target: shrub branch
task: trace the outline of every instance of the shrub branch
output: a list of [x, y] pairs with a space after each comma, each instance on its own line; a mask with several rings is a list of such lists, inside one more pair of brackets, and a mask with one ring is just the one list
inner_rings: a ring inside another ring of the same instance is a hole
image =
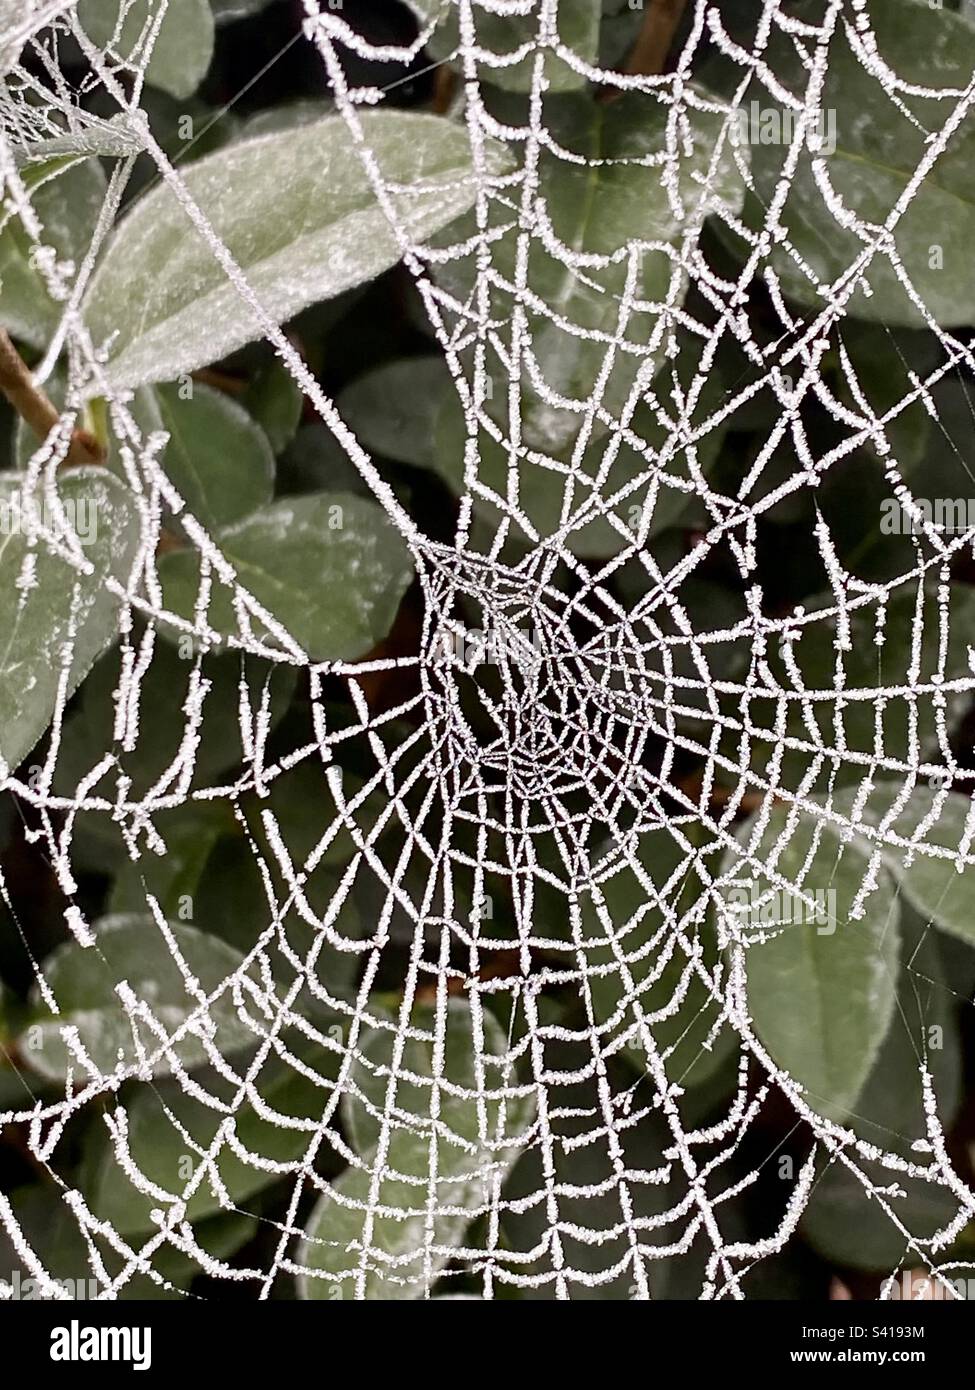
[[650, 0], [639, 35], [627, 59], [624, 71], [630, 75], [657, 75], [662, 72], [675, 34], [686, 5], [686, 0]]
[[[44, 441], [61, 424], [61, 415], [43, 390], [35, 383], [32, 373], [17, 351], [7, 332], [0, 328], [0, 389], [13, 408], [40, 440]], [[83, 429], [75, 429], [72, 434], [67, 455], [64, 461], [66, 467], [104, 462], [104, 450], [93, 434]]]

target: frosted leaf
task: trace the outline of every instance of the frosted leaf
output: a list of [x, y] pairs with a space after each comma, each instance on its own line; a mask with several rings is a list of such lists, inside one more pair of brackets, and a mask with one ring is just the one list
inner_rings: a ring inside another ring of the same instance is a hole
[[155, 0], [79, 0], [77, 12], [79, 20], [90, 40], [124, 63], [140, 66], [144, 63], [146, 80], [178, 99], [192, 97], [209, 66], [214, 47], [214, 18], [208, 0], [169, 0], [162, 6]]
[[134, 1066], [147, 1075], [164, 1076], [174, 1069], [198, 1066], [215, 1050], [226, 1055], [249, 1044], [252, 1035], [238, 1015], [229, 979], [242, 967], [241, 956], [225, 943], [190, 926], [175, 924], [164, 931], [149, 918], [122, 916], [103, 919], [89, 945], [65, 944], [46, 963], [47, 983], [59, 1001], [59, 1013], [46, 1018], [41, 998], [36, 998], [25, 1041], [34, 1068], [47, 1077], [62, 1078], [69, 1068], [83, 1075], [88, 1067], [80, 1064], [71, 1039], [76, 1036], [94, 1074], [113, 1071], [118, 1064]]
[[[0, 622], [4, 635], [0, 659], [0, 753], [9, 767], [15, 767], [43, 734], [58, 703], [71, 694], [116, 633], [121, 598], [105, 585], [111, 577], [124, 592], [140, 539], [135, 509], [122, 484], [102, 469], [84, 469], [65, 476], [56, 492], [28, 486], [24, 475], [0, 474], [0, 514], [4, 524], [0, 539]], [[17, 588], [27, 562], [31, 563], [30, 586]], [[79, 553], [85, 569], [76, 574]]]
[[307, 306], [368, 280], [398, 261], [410, 241], [428, 235], [468, 207], [477, 195], [464, 131], [427, 116], [373, 112], [361, 117], [383, 178], [409, 188], [394, 198], [405, 225], [402, 237], [396, 236], [341, 118], [330, 117], [295, 130], [255, 137], [199, 161], [180, 177], [181, 196], [164, 184], [142, 199], [119, 226], [90, 287], [83, 308], [94, 339], [109, 348], [108, 378], [120, 387], [170, 379], [223, 356], [261, 334], [261, 320], [242, 302], [235, 284], [187, 216], [182, 197], [198, 207], [256, 292], [264, 312], [279, 324]]

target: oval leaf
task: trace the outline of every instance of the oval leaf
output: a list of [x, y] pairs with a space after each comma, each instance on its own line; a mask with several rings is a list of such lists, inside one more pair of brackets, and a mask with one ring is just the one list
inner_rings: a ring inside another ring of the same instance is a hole
[[[531, 1097], [505, 1097], [503, 1122], [498, 1091], [503, 1078], [495, 1060], [484, 1068], [484, 1082], [478, 1084], [477, 1059], [503, 1059], [507, 1050], [505, 1036], [494, 1016], [482, 1011], [483, 1046], [475, 1045], [472, 1012], [467, 1004], [453, 999], [448, 1005], [440, 1073], [447, 1086], [440, 1092], [437, 1123], [431, 1119], [433, 1081], [436, 1069], [431, 1037], [436, 1027], [432, 1010], [420, 1009], [411, 1027], [425, 1036], [408, 1036], [397, 1066], [393, 1060], [396, 1029], [371, 1029], [361, 1041], [343, 1102], [343, 1118], [358, 1153], [365, 1155], [378, 1145], [383, 1129], [409, 1128], [428, 1137], [442, 1126], [469, 1143], [476, 1144], [483, 1129], [493, 1139], [502, 1120], [505, 1132], [519, 1135], [529, 1126], [534, 1108]], [[471, 1096], [484, 1092], [483, 1112]], [[455, 1087], [469, 1094], [456, 1095]]]
[[[852, 25], [839, 21], [829, 50], [820, 124], [826, 176], [840, 205], [857, 219], [858, 229], [843, 225], [828, 204], [813, 169], [814, 153], [804, 149], [780, 220], [798, 257], [785, 246], [775, 249], [772, 260], [787, 295], [822, 310], [828, 303], [831, 285], [845, 276], [886, 222], [915, 179], [929, 142], [955, 113], [958, 96], [921, 97], [900, 88], [895, 102], [881, 72], [868, 70], [869, 55], [860, 56], [851, 41]], [[849, 303], [855, 316], [894, 326], [924, 325], [924, 316], [909, 296], [894, 267], [898, 262], [933, 316], [943, 325], [970, 324], [975, 316], [975, 285], [970, 252], [975, 223], [971, 170], [975, 149], [975, 121], [970, 111], [905, 207], [894, 228], [892, 253], [876, 251], [865, 274], [870, 293], [857, 289]], [[904, 0], [888, 0], [870, 7], [869, 23], [876, 36], [879, 58], [905, 83], [961, 92], [969, 86], [975, 65], [975, 32], [967, 22], [941, 8]], [[766, 86], [755, 86], [755, 101], [740, 108], [749, 118], [757, 196], [750, 205], [755, 227], [762, 225], [792, 143], [778, 108], [769, 102]], [[782, 81], [803, 97], [809, 80], [808, 66], [799, 61], [793, 39], [781, 34], [779, 48], [772, 44], [772, 67]]]
[[[420, 1037], [413, 1040], [396, 1075], [403, 1073], [401, 1104], [392, 1103], [389, 1143], [372, 1197], [377, 1150], [371, 1148], [360, 1166], [350, 1167], [332, 1183], [313, 1210], [297, 1258], [308, 1272], [299, 1277], [299, 1296], [326, 1300], [336, 1295], [410, 1300], [427, 1294], [475, 1216], [490, 1205], [495, 1184], [503, 1180], [519, 1153], [534, 1111], [530, 1100], [517, 1096], [502, 1103], [499, 1092], [509, 1086], [496, 1064], [484, 1067], [482, 1084], [474, 1084], [474, 1038], [469, 1007], [454, 1000], [448, 1008], [443, 1100], [445, 1108], [435, 1122], [431, 1117], [434, 1067], [431, 1041]], [[361, 1082], [359, 1100], [348, 1103], [358, 1137], [365, 1142], [379, 1135], [379, 1099], [386, 1109], [393, 1027], [379, 1038], [367, 1034], [357, 1074]], [[500, 1032], [496, 1024], [485, 1028], [484, 1058], [494, 1054]], [[435, 1133], [436, 1171], [431, 1166], [431, 1140]], [[504, 1130], [497, 1129], [502, 1104], [504, 1108]], [[452, 1094], [453, 1082], [467, 1094]], [[435, 1206], [431, 1230], [430, 1197]], [[420, 1016], [430, 1023], [429, 1010]]]
[[252, 379], [242, 397], [243, 405], [265, 433], [275, 455], [280, 454], [294, 438], [301, 420], [304, 402], [302, 390], [283, 361], [277, 359], [259, 369]]
[[[216, 1167], [225, 1193], [233, 1203], [242, 1202], [278, 1179], [308, 1149], [334, 1086], [337, 1053], [306, 1049], [308, 1057], [289, 1053], [280, 1058], [273, 1055], [263, 1068], [248, 1099], [235, 1098], [237, 1092], [216, 1077], [208, 1078], [206, 1089], [212, 1104], [187, 1094], [173, 1080], [139, 1088], [125, 1104], [129, 1151], [140, 1172], [180, 1201], [188, 1183], [183, 1171], [188, 1152], [207, 1153], [221, 1124], [230, 1124], [216, 1150]], [[167, 1205], [159, 1195], [146, 1195], [124, 1178], [111, 1144], [98, 1143], [89, 1164], [88, 1193], [93, 1212], [123, 1234], [148, 1233], [158, 1228], [150, 1213]], [[206, 1174], [187, 1202], [186, 1219], [194, 1222], [223, 1210], [225, 1205]], [[254, 1156], [254, 1162], [246, 1161], [241, 1152]]]
[[271, 501], [274, 481], [274, 460], [267, 437], [246, 410], [222, 393], [195, 382], [188, 397], [181, 386], [167, 385], [156, 389], [163, 427], [170, 435], [163, 461], [167, 474], [180, 493], [190, 511], [209, 531], [237, 522]]
[[62, 655], [69, 656], [67, 645], [74, 638], [65, 693], [70, 696], [96, 659], [115, 637], [118, 601], [104, 586], [109, 575], [124, 585], [138, 546], [140, 528], [133, 500], [125, 486], [103, 469], [84, 468], [71, 471], [59, 480], [58, 491], [68, 525], [62, 542], [74, 535], [91, 570], [85, 574], [39, 539], [33, 555], [33, 581], [25, 584], [29, 547], [24, 521], [31, 502], [56, 535], [59, 522], [41, 492], [24, 499], [23, 478], [15, 474], [0, 474], [0, 701], [0, 757], [14, 769], [37, 742], [54, 716], [62, 672]]
[[[310, 660], [352, 659], [362, 655], [387, 635], [413, 573], [408, 550], [379, 507], [368, 500], [344, 493], [323, 493], [277, 501], [233, 527], [217, 532], [215, 538], [228, 562], [236, 569], [238, 580], [302, 647]], [[159, 564], [165, 608], [192, 621], [199, 583], [200, 556], [188, 550], [168, 553]], [[227, 585], [215, 584], [207, 621], [220, 639], [238, 633], [238, 626]]]
[[[56, 250], [58, 264], [80, 266], [89, 248], [101, 209], [106, 188], [106, 178], [97, 160], [87, 159], [62, 170], [31, 193], [32, 207], [43, 228], [45, 244]], [[40, 351], [46, 346], [56, 327], [64, 307], [51, 298], [44, 278], [35, 267], [32, 257], [33, 246], [18, 218], [11, 216], [0, 232], [0, 323], [14, 336]]]
[[[975, 863], [958, 863], [959, 852], [975, 831], [972, 801], [969, 797], [924, 786], [888, 782], [877, 784], [863, 803], [855, 790], [847, 789], [832, 798], [829, 806], [842, 822], [851, 826], [871, 852], [879, 841], [884, 861], [906, 899], [927, 921], [971, 944], [975, 944]], [[969, 843], [967, 853], [970, 860], [974, 851]]]
[[[918, 1061], [923, 1058], [931, 1072], [941, 1124], [950, 1125], [961, 1097], [962, 1050], [955, 1015], [956, 985], [941, 960], [937, 940], [921, 920], [907, 913], [898, 992], [898, 1008], [888, 1036], [849, 1122], [861, 1138], [922, 1168], [925, 1160], [911, 1145], [928, 1137]], [[863, 1160], [853, 1152], [850, 1156], [879, 1189], [895, 1188], [880, 1200], [871, 1196], [857, 1177], [838, 1159], [826, 1164], [802, 1216], [801, 1229], [807, 1240], [830, 1261], [855, 1268], [890, 1271], [909, 1255], [909, 1241], [897, 1222], [913, 1237], [924, 1242], [949, 1223], [959, 1207], [935, 1166], [929, 1179]]]
[[805, 1089], [808, 1105], [830, 1118], [845, 1117], [857, 1101], [889, 1029], [895, 1006], [900, 917], [893, 880], [883, 871], [863, 906], [863, 916], [855, 921], [849, 914], [867, 874], [869, 859], [856, 842], [845, 844], [827, 825], [804, 813], [791, 822], [785, 807], [774, 809], [757, 845], [753, 845], [754, 819], [743, 826], [738, 836], [748, 855], [729, 851], [723, 864], [722, 891], [729, 916], [744, 941], [748, 1006], [754, 1029], [774, 1061]]
[[408, 358], [385, 364], [359, 378], [343, 392], [338, 402], [340, 413], [369, 451], [421, 467], [434, 467], [436, 460], [434, 437], [439, 413], [448, 394], [454, 389], [446, 362], [441, 356]]
[[[63, 1030], [73, 1028], [99, 1074], [110, 1074], [118, 1066], [143, 1065], [136, 1039], [144, 1051], [144, 1064], [156, 1077], [173, 1071], [174, 1056], [185, 1069], [201, 1065], [209, 1058], [202, 1036], [213, 1032], [212, 1044], [224, 1057], [255, 1042], [255, 1033], [240, 1020], [229, 986], [205, 1008], [198, 993], [209, 995], [241, 968], [243, 957], [226, 943], [189, 926], [171, 923], [169, 931], [196, 987], [193, 994], [168, 941], [152, 916], [126, 915], [102, 919], [88, 948], [72, 940], [59, 947], [43, 964], [44, 978], [61, 1011], [55, 1016], [46, 1010], [35, 986], [33, 1020], [17, 1043], [26, 1061], [43, 1076], [61, 1081], [70, 1068], [78, 1078], [85, 1070], [69, 1049]], [[126, 1012], [116, 988], [124, 981], [157, 1026]], [[168, 1040], [192, 1018], [190, 1027], [175, 1044]]]
[[[167, 0], [164, 15], [155, 36], [146, 73], [148, 82], [178, 99], [188, 98], [195, 92], [209, 68], [214, 46], [214, 22], [209, 0]], [[147, 0], [80, 0], [77, 9], [80, 23], [93, 43], [134, 66], [142, 66], [145, 46], [154, 29], [160, 6]]]
[[[244, 272], [267, 314], [279, 324], [309, 305], [373, 278], [399, 261], [402, 251], [342, 117], [329, 117], [316, 123], [237, 143], [195, 163], [181, 174], [187, 190]], [[262, 328], [167, 185], [146, 194], [120, 225], [88, 290], [84, 314], [97, 343], [110, 342], [108, 378], [118, 388], [171, 379], [218, 359], [263, 334]], [[378, 110], [361, 115], [366, 143], [386, 182], [410, 186], [395, 198], [397, 214], [411, 242], [418, 243], [471, 206], [476, 194], [467, 129], [432, 116]], [[487, 156], [500, 169], [502, 160], [494, 146]]]

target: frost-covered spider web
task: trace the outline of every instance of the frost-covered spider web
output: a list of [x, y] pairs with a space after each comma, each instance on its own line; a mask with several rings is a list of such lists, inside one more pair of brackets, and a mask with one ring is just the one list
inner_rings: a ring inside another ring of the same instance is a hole
[[[145, 72], [167, 1], [149, 4], [140, 45], [94, 47], [68, 3], [1, 3], [4, 217], [18, 219], [58, 318], [34, 370], [43, 384], [66, 370], [63, 426], [25, 460], [29, 484], [52, 505], [31, 516], [33, 544], [85, 564], [53, 484], [86, 399], [105, 398], [124, 480], [139, 498], [141, 537], [126, 579], [105, 581], [120, 602], [113, 716], [100, 745], [80, 741], [65, 680], [40, 762], [4, 771], [55, 880], [69, 944], [43, 960], [31, 945], [37, 1015], [16, 1062], [24, 1090], [0, 1115], [60, 1201], [76, 1263], [51, 1261], [26, 1209], [0, 1194], [0, 1219], [16, 1266], [54, 1298], [74, 1276], [108, 1299], [152, 1283], [185, 1292], [195, 1271], [266, 1296], [744, 1297], [791, 1246], [827, 1172], [882, 1213], [899, 1251], [887, 1268], [965, 1275], [951, 1248], [975, 1214], [975, 1199], [947, 1146], [925, 1028], [910, 1029], [900, 1000], [890, 1027], [912, 1038], [901, 1073], [912, 1099], [903, 1131], [864, 1128], [786, 1068], [753, 1016], [749, 956], [785, 934], [817, 930], [794, 908], [829, 890], [837, 953], [886, 893], [897, 912], [896, 863], [972, 866], [975, 818], [943, 819], [948, 795], [968, 797], [971, 774], [955, 735], [975, 678], [950, 660], [962, 606], [949, 579], [972, 550], [968, 525], [946, 532], [915, 501], [899, 457], [901, 417], [921, 409], [938, 429], [936, 387], [975, 367], [965, 338], [941, 326], [898, 254], [895, 231], [975, 104], [975, 84], [921, 86], [886, 67], [871, 36], [877, 2], [826, 0], [818, 9], [765, 0], [744, 44], [726, 25], [728, 6], [688, 0], [679, 61], [664, 75], [620, 74], [616, 58], [584, 58], [561, 22], [586, 10], [559, 0], [424, 3], [412, 46], [370, 46], [340, 9], [306, 0], [306, 42], [317, 50], [349, 138], [392, 225], [451, 387], [436, 439], [460, 503], [453, 539], [433, 539], [301, 359], [139, 116]], [[78, 311], [139, 153], [150, 156], [267, 338], [410, 549], [416, 640], [345, 662], [315, 662], [236, 577], [203, 526], [189, 518], [185, 534], [206, 559], [193, 620], [165, 611], [156, 572], [162, 521], [184, 510], [131, 394], [116, 389]], [[347, 78], [349, 55], [402, 66], [439, 41], [450, 73], [444, 118], [467, 130], [475, 195], [466, 217], [417, 245], [371, 150], [365, 116], [388, 98]], [[870, 223], [853, 215], [818, 143], [830, 57], [841, 39], [870, 82], [919, 134], [917, 172]], [[818, 496], [857, 451], [871, 451], [913, 530], [889, 574], [847, 567]], [[56, 156], [67, 138], [118, 142], [89, 253], [69, 262], [54, 249], [29, 172], [31, 148]], [[898, 287], [941, 350], [879, 408], [848, 353], [843, 329], [869, 302], [872, 282]], [[205, 834], [212, 813], [230, 825], [235, 853], [214, 892], [242, 931], [225, 933], [225, 954], [194, 954], [208, 922], [198, 899], [188, 926], [164, 911], [153, 873]], [[823, 600], [804, 606], [768, 601], [757, 539], [767, 514], [810, 497]], [[209, 604], [222, 585], [234, 594], [238, 760], [230, 774], [207, 771]], [[152, 780], [130, 772], [158, 714], [152, 679], [174, 630], [194, 638], [179, 681], [186, 735]], [[90, 836], [112, 844], [127, 914], [90, 924], [79, 901], [78, 864]], [[757, 98], [791, 117], [775, 180], [758, 179], [739, 119]], [[716, 450], [760, 402], [771, 415], [762, 445], [733, 476], [711, 472]], [[297, 680], [311, 735], [282, 755], [273, 736], [276, 679]], [[808, 201], [819, 199], [849, 260], [825, 280]], [[881, 928], [852, 1010], [871, 1011], [877, 978], [897, 969]], [[920, 964], [931, 911], [906, 962], [906, 979], [940, 996], [965, 996]], [[115, 1022], [91, 1027], [93, 959], [113, 978]], [[599, 112], [579, 134], [560, 90], [594, 82]], [[80, 92], [66, 84], [59, 57], [79, 44], [90, 69]], [[937, 1220], [920, 1231], [902, 1205], [908, 1188], [929, 1195]], [[70, 669], [77, 615], [50, 645], [51, 664]], [[815, 402], [833, 421], [829, 443], [809, 438], [804, 407]], [[802, 78], [788, 87], [768, 58], [784, 50]], [[518, 21], [519, 46], [498, 46], [499, 20]], [[909, 632], [902, 664], [883, 660], [901, 626]], [[708, 88], [695, 65], [706, 52], [722, 79]], [[717, 565], [735, 602], [710, 601]], [[782, 218], [801, 179], [805, 218]], [[743, 915], [732, 890], [745, 884], [758, 911]], [[78, 1136], [98, 1133], [82, 1172]]]

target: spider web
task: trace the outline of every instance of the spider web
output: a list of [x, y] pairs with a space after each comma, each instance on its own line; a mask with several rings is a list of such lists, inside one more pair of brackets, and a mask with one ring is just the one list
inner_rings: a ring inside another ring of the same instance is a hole
[[[951, 1161], [927, 1055], [910, 1070], [923, 1128], [873, 1139], [833, 1118], [772, 1057], [752, 1024], [746, 957], [762, 940], [728, 904], [741, 879], [800, 899], [817, 885], [779, 865], [794, 824], [761, 844], [738, 835], [745, 815], [795, 808], [889, 853], [973, 863], [969, 832], [946, 846], [933, 815], [906, 839], [866, 816], [867, 794], [881, 775], [909, 798], [917, 783], [964, 790], [971, 775], [952, 743], [953, 721], [975, 678], [945, 673], [954, 599], [950, 568], [973, 540], [925, 521], [899, 471], [895, 428], [905, 409], [930, 407], [937, 382], [974, 367], [967, 344], [937, 325], [896, 254], [891, 233], [975, 100], [975, 90], [908, 89], [878, 56], [864, 0], [826, 0], [815, 23], [767, 0], [745, 47], [725, 29], [720, 6], [690, 0], [680, 61], [666, 76], [627, 75], [585, 61], [562, 41], [563, 0], [424, 4], [412, 45], [370, 45], [340, 11], [306, 0], [306, 31], [395, 233], [453, 383], [463, 475], [457, 532], [445, 543], [412, 517], [211, 230], [138, 112], [164, 0], [149, 5], [143, 44], [124, 58], [91, 45], [66, 1], [2, 4], [4, 213], [20, 217], [61, 322], [35, 374], [42, 383], [67, 361], [63, 449], [95, 382], [148, 507], [145, 538], [120, 610], [121, 661], [112, 738], [76, 769], [62, 699], [43, 778], [7, 775], [59, 883], [64, 920], [87, 952], [104, 950], [77, 907], [76, 843], [96, 822], [143, 889], [143, 932], [164, 943], [188, 1002], [176, 1023], [134, 977], [117, 991], [131, 1038], [114, 1065], [100, 1064], [69, 1024], [54, 1024], [68, 1060], [66, 1081], [41, 1088], [25, 1068], [23, 1101], [1, 1115], [57, 1190], [99, 1297], [118, 1297], [139, 1280], [186, 1293], [188, 1267], [263, 1296], [323, 1282], [344, 1296], [745, 1297], [792, 1242], [826, 1165], [884, 1211], [904, 1250], [890, 1274], [918, 1266], [948, 1280], [966, 1271], [947, 1252], [975, 1213], [975, 1198]], [[77, 310], [140, 149], [155, 161], [293, 376], [411, 550], [422, 611], [419, 653], [313, 664], [295, 643], [258, 638], [244, 617], [232, 645], [245, 675], [254, 660], [293, 670], [307, 688], [314, 739], [282, 760], [267, 756], [271, 685], [240, 683], [242, 764], [230, 782], [196, 777], [207, 688], [199, 666], [188, 680], [185, 742], [155, 785], [136, 791], [125, 769], [154, 719], [138, 701], [163, 641], [150, 512], [173, 490], [127, 396], [114, 391]], [[781, 214], [808, 135], [819, 127], [830, 43], [845, 30], [865, 70], [897, 106], [920, 94], [937, 114], [915, 176], [882, 225], [858, 225], [820, 167], [819, 196], [858, 245], [846, 270], [801, 317], [782, 287], [782, 266], [819, 287], [819, 275], [782, 225]], [[423, 245], [411, 244], [368, 146], [360, 115], [385, 93], [349, 85], [347, 56], [410, 65], [450, 11], [456, 81], [448, 117], [467, 128], [479, 195], [468, 223]], [[811, 609], [767, 605], [757, 561], [757, 525], [771, 509], [820, 490], [846, 457], [872, 447], [916, 528], [906, 569], [868, 583], [844, 568], [821, 513], [813, 531], [827, 597]], [[222, 979], [200, 981], [143, 870], [169, 852], [167, 813], [189, 806], [224, 807], [255, 869], [261, 930]], [[67, 264], [51, 251], [22, 162], [25, 149], [94, 131], [120, 143], [89, 255]], [[902, 285], [943, 354], [880, 414], [865, 394], [840, 332], [879, 264]], [[544, 166], [594, 173], [643, 165], [667, 193], [669, 229], [584, 248], [561, 241], [546, 208]], [[662, 141], [652, 153], [579, 154], [550, 129], [552, 61], [598, 84], [607, 110], [636, 93], [661, 112]], [[781, 179], [752, 226], [733, 187], [760, 196], [734, 123], [757, 90], [794, 111]], [[139, 1193], [154, 1211], [149, 1235], [104, 1217], [64, 1156], [83, 1123], [103, 1130], [112, 1190]], [[712, 483], [701, 460], [738, 414], [764, 394], [778, 417], [746, 475], [730, 490]], [[132, 1081], [146, 1082], [183, 1158], [179, 1188], [161, 1186], [136, 1144]], [[298, 837], [268, 800], [257, 836], [241, 805], [298, 773], [316, 778], [316, 820]], [[896, 685], [851, 674], [861, 643], [876, 648], [878, 676], [893, 612], [907, 594], [914, 657]], [[191, 1219], [207, 1193], [209, 1214], [255, 1212], [260, 1235], [239, 1260], [222, 1257]], [[11, 1200], [0, 1195], [0, 1220], [18, 1262], [51, 1298], [67, 1295]], [[79, 43], [116, 116], [88, 117], [62, 76], [59, 51]], [[704, 618], [685, 602], [716, 555], [735, 578], [741, 609]], [[900, 1218], [897, 1192], [910, 1181], [947, 1201], [936, 1230], [918, 1234]], [[695, 506], [695, 545], [676, 555], [653, 543], [654, 516], [677, 504]], [[227, 1161], [288, 1189], [275, 1208], [225, 1190]], [[710, 1106], [696, 1105], [686, 1074], [714, 1055], [732, 1078]], [[295, 1116], [264, 1082], [292, 1074], [316, 1084], [318, 1108]], [[806, 73], [801, 95], [786, 95], [765, 57], [772, 42], [786, 42]], [[705, 46], [740, 76], [719, 99], [690, 78]], [[560, 352], [581, 354], [592, 379], [581, 397], [545, 376]], [[809, 443], [800, 407], [814, 398], [831, 413], [837, 438], [825, 453]], [[752, 283], [762, 283], [779, 331], [760, 341], [743, 309]], [[501, 106], [486, 87], [521, 63], [533, 71], [525, 101]], [[815, 632], [826, 633], [829, 662], [817, 682], [791, 654]], [[719, 270], [707, 239], [727, 233], [746, 248], [740, 270]], [[879, 882], [874, 858], [837, 933], [863, 915]], [[492, 48], [493, 19], [523, 20], [523, 48]], [[760, 1235], [742, 1225], [741, 1202], [760, 1187], [768, 1197]], [[310, 889], [341, 836], [350, 847], [325, 895]], [[34, 960], [40, 995], [56, 1017], [62, 980]], [[57, 449], [31, 457], [32, 477], [52, 496]], [[461, 641], [474, 622], [491, 639], [492, 671]], [[530, 277], [542, 254], [560, 291], [540, 298]], [[180, 1095], [213, 1118], [204, 1138], [187, 1126]], [[865, 749], [846, 730], [864, 709], [876, 734]], [[499, 174], [485, 151], [501, 138], [515, 165]], [[540, 477], [557, 505], [542, 517], [531, 502]], [[787, 1148], [799, 1157], [773, 1189], [766, 1180]], [[596, 527], [613, 541], [602, 553], [577, 542]], [[709, 394], [729, 348], [738, 372]], [[259, 1144], [241, 1118], [256, 1109], [266, 1126]], [[644, 289], [643, 259], [656, 256], [659, 279]], [[267, 1134], [300, 1139], [283, 1158]], [[843, 398], [823, 363], [836, 351]], [[38, 546], [65, 539], [37, 521]], [[626, 879], [632, 896], [621, 911], [613, 887]], [[609, 296], [614, 319], [586, 316]], [[702, 161], [699, 121], [715, 135]], [[638, 461], [619, 482], [621, 452]]]

